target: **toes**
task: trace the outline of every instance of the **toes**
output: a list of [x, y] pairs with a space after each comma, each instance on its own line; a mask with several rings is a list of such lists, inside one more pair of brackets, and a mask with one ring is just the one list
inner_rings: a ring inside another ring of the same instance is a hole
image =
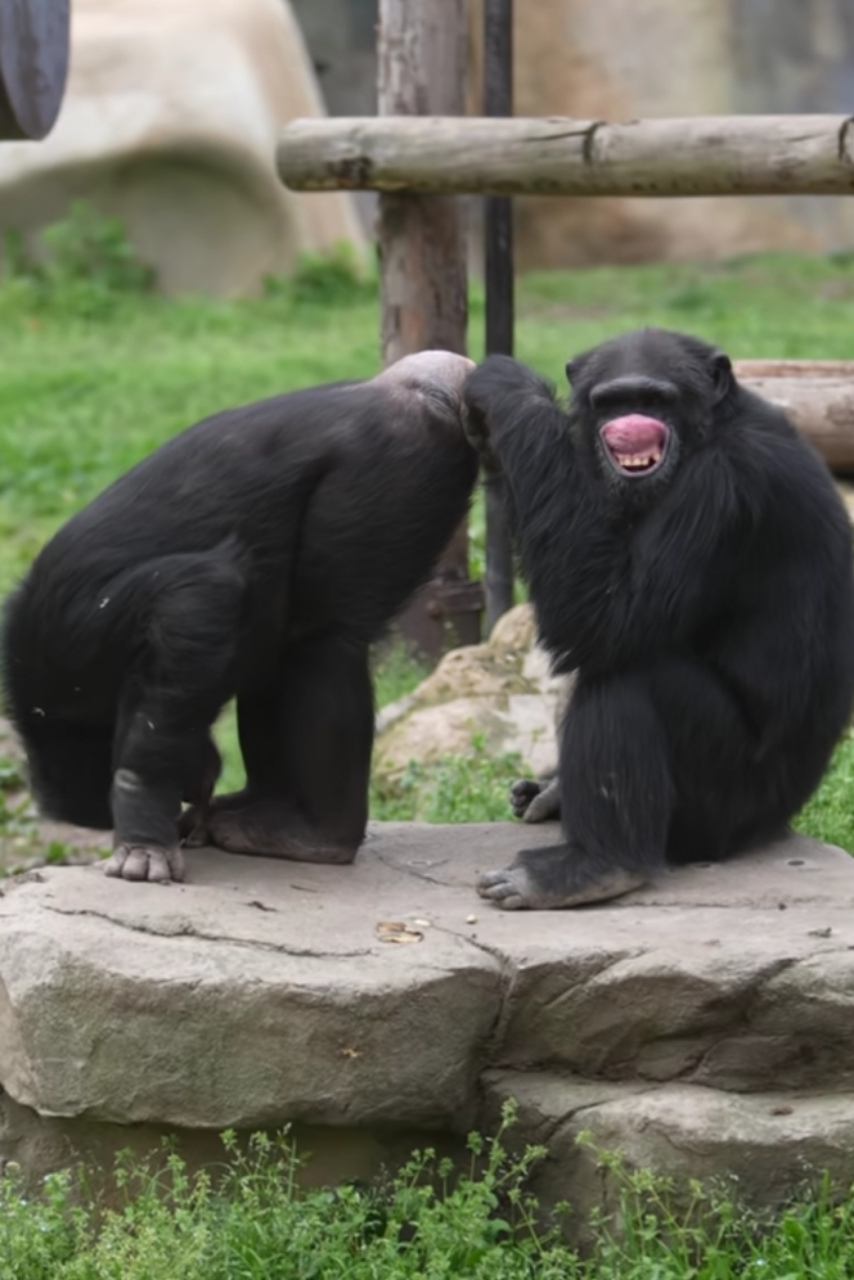
[[136, 846], [129, 848], [122, 870], [122, 878], [132, 881], [145, 881], [148, 877], [148, 866], [149, 862], [148, 851]]
[[185, 876], [185, 866], [183, 856], [179, 848], [168, 848], [148, 847], [124, 844], [117, 846], [113, 853], [104, 865], [105, 875], [136, 882], [168, 883], [174, 881], [182, 881]]
[[165, 883], [172, 881], [180, 882], [184, 880], [185, 874], [185, 864], [180, 848], [172, 849], [151, 849], [147, 851], [147, 860], [148, 864], [147, 877], [150, 882]]
[[545, 821], [556, 816], [557, 807], [555, 804], [553, 795], [548, 791], [542, 791], [532, 798], [524, 813], [520, 814], [524, 821], [530, 823], [537, 823]]
[[520, 886], [516, 884], [511, 869], [483, 873], [477, 880], [477, 892], [481, 897], [493, 902], [502, 909], [509, 910], [525, 909], [529, 904], [520, 891]]
[[182, 845], [191, 848], [202, 847], [210, 843], [210, 827], [208, 816], [194, 809], [189, 809], [182, 814], [179, 824], [179, 838]]
[[125, 846], [118, 846], [109, 858], [104, 862], [103, 867], [104, 873], [109, 877], [122, 877], [124, 868], [128, 855], [128, 848]]
[[532, 779], [518, 779], [511, 787], [509, 793], [510, 806], [514, 816], [518, 819], [527, 819], [531, 806], [536, 804], [537, 799], [543, 790], [542, 784]]

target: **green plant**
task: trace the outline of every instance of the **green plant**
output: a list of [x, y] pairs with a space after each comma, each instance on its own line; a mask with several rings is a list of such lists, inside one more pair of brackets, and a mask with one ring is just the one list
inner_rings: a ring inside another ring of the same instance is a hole
[[398, 700], [413, 691], [429, 673], [429, 665], [399, 633], [394, 633], [390, 638], [376, 646], [372, 655], [372, 672], [376, 705], [380, 708]]
[[376, 272], [369, 270], [365, 261], [350, 242], [340, 242], [326, 253], [304, 253], [300, 255], [293, 271], [289, 277], [270, 276], [265, 282], [267, 296], [291, 296], [296, 302], [341, 306], [362, 302], [374, 296], [377, 288]]
[[102, 216], [84, 201], [73, 201], [67, 218], [45, 229], [42, 237], [49, 254], [44, 269], [46, 283], [58, 292], [76, 285], [88, 284], [107, 293], [140, 293], [149, 291], [154, 285], [154, 270], [138, 261], [121, 219]]
[[577, 1142], [593, 1151], [617, 1206], [611, 1213], [594, 1212], [588, 1228], [596, 1242], [584, 1276], [600, 1280], [778, 1280], [848, 1280], [854, 1264], [854, 1190], [840, 1196], [826, 1175], [805, 1182], [801, 1196], [776, 1213], [751, 1211], [738, 1201], [736, 1178], [708, 1183], [653, 1174], [648, 1170], [629, 1167], [619, 1152], [598, 1152], [589, 1133], [581, 1133]]
[[854, 731], [849, 730], [838, 745], [828, 770], [818, 789], [801, 811], [794, 824], [798, 830], [854, 853]]
[[416, 1152], [400, 1172], [374, 1187], [353, 1186], [301, 1192], [298, 1185], [300, 1160], [288, 1135], [253, 1135], [246, 1144], [225, 1133], [225, 1165], [216, 1181], [206, 1172], [191, 1174], [182, 1158], [168, 1144], [147, 1160], [134, 1161], [125, 1153], [116, 1161], [114, 1205], [108, 1207], [88, 1193], [82, 1171], [49, 1176], [37, 1201], [28, 1202], [16, 1173], [0, 1181], [0, 1280], [230, 1280], [404, 1280], [431, 1279], [523, 1280], [536, 1274], [547, 1280], [566, 1274], [555, 1263], [570, 1256], [556, 1241], [542, 1238], [534, 1231], [537, 1207], [525, 1191], [525, 1182], [542, 1149], [531, 1148], [519, 1157], [508, 1157], [500, 1139], [469, 1138], [469, 1168], [459, 1171], [432, 1150]]
[[19, 232], [8, 232], [4, 239], [7, 305], [19, 300], [41, 310], [48, 306], [85, 317], [110, 314], [120, 296], [148, 293], [154, 286], [154, 271], [139, 261], [120, 219], [102, 216], [84, 201], [72, 201], [67, 217], [43, 230], [40, 237], [44, 251], [36, 256], [28, 252]]
[[486, 822], [507, 819], [509, 812], [507, 793], [512, 782], [527, 771], [519, 753], [494, 753], [488, 748], [484, 735], [474, 734], [470, 753], [464, 757], [448, 756], [431, 763], [411, 761], [400, 776], [389, 782], [372, 781], [371, 816], [375, 819], [392, 821], [413, 820], [436, 823]]

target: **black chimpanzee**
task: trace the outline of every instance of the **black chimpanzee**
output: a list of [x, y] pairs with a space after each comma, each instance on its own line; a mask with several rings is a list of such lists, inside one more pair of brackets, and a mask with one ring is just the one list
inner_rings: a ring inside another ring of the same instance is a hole
[[[371, 381], [329, 384], [218, 414], [164, 444], [69, 521], [44, 548], [7, 606], [3, 639], [4, 703], [26, 747], [33, 789], [45, 813], [82, 825], [115, 828], [115, 849], [106, 873], [132, 880], [182, 879], [178, 824], [182, 798], [196, 806], [189, 828], [226, 850], [321, 862], [351, 862], [364, 835], [374, 721], [368, 648], [425, 577], [467, 510], [478, 461], [462, 430], [460, 391], [473, 362], [443, 351], [407, 357]], [[209, 730], [223, 704], [235, 694], [246, 790], [209, 802], [220, 764]]]
[[[824, 463], [777, 409], [737, 384], [728, 356], [689, 336], [647, 328], [610, 341], [570, 361], [566, 370], [574, 393], [568, 413], [558, 406], [551, 388], [526, 367], [506, 357], [490, 358], [468, 378], [465, 391], [470, 438], [501, 471], [543, 642], [560, 673], [577, 669], [577, 683], [561, 731], [558, 780], [565, 843], [521, 852], [510, 867], [481, 875], [478, 892], [505, 908], [560, 908], [610, 898], [642, 883], [668, 862], [718, 859], [780, 833], [816, 787], [849, 715], [854, 694], [854, 598], [850, 523]], [[535, 785], [517, 792], [517, 812], [538, 793]]]

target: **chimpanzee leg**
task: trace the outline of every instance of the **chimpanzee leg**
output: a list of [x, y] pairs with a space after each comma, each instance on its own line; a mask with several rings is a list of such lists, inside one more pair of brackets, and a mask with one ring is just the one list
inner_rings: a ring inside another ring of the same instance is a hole
[[[277, 682], [238, 693], [236, 701], [238, 738], [246, 776], [246, 785], [238, 791], [212, 796], [212, 787], [196, 796], [184, 795], [191, 807], [183, 811], [179, 823], [180, 842], [186, 847], [197, 847], [212, 843], [211, 825], [213, 814], [245, 807], [255, 796], [281, 793], [280, 743], [282, 735], [281, 714], [281, 692]], [[218, 767], [214, 780], [220, 775]]]
[[674, 789], [669, 766], [665, 733], [653, 698], [648, 673], [638, 672], [580, 681], [563, 726], [559, 768], [561, 791], [566, 800], [562, 814], [565, 844], [521, 851], [508, 869], [483, 873], [478, 882], [478, 893], [507, 909], [569, 907], [614, 897], [640, 885], [664, 864], [667, 835], [674, 806]]
[[213, 843], [234, 853], [263, 854], [301, 861], [351, 863], [365, 834], [374, 715], [367, 645], [340, 636], [328, 635], [304, 639], [286, 649], [278, 692], [280, 714], [278, 743], [270, 750], [270, 720], [246, 707], [240, 724], [247, 767], [246, 802], [239, 807], [215, 808], [209, 826]]
[[656, 666], [651, 673], [651, 690], [667, 734], [669, 754], [677, 798], [669, 834], [667, 854], [669, 862], [713, 861], [732, 853], [739, 834], [759, 812], [769, 814], [768, 834], [780, 828], [779, 791], [773, 761], [757, 759], [758, 738], [735, 694], [717, 672], [707, 664], [685, 657], [672, 657]]
[[239, 622], [244, 590], [244, 579], [227, 554], [213, 553], [207, 556], [181, 556], [158, 561], [159, 586], [146, 629], [148, 643], [127, 681], [116, 728], [112, 798], [115, 852], [106, 865], [107, 874], [133, 880], [182, 880], [184, 869], [178, 842], [178, 822], [182, 798], [205, 802], [215, 782], [218, 758], [210, 738], [210, 727], [233, 688]]

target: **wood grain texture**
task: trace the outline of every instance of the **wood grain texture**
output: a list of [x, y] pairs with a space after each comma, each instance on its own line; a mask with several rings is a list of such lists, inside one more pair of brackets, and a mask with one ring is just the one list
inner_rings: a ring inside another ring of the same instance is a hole
[[[284, 131], [278, 149], [279, 174], [295, 190], [371, 189], [385, 192], [406, 191], [438, 194], [671, 196], [765, 194], [841, 194], [854, 192], [854, 117], [842, 115], [696, 117], [644, 120], [618, 124], [568, 118], [463, 118], [423, 114], [417, 117], [396, 115], [382, 117], [294, 120]], [[415, 79], [411, 89], [420, 103], [429, 100]], [[400, 101], [400, 94], [386, 96], [387, 109]]]

